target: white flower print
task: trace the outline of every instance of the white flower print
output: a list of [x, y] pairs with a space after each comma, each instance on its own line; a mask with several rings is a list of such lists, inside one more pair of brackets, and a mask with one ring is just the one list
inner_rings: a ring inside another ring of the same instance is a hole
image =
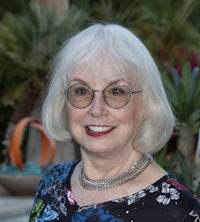
[[48, 189], [48, 193], [53, 197], [53, 202], [52, 200], [51, 206], [52, 206], [57, 210], [61, 211], [64, 215], [67, 215], [66, 200], [66, 189], [65, 191], [62, 187], [62, 183], [61, 182], [57, 180], [58, 181], [53, 181], [51, 185]]
[[156, 199], [158, 202], [164, 204], [162, 205], [166, 205], [169, 204], [171, 200], [178, 200], [180, 197], [180, 193], [174, 188], [170, 188], [170, 184], [168, 184], [164, 182], [162, 185], [162, 191], [163, 195], [159, 195]]
[[145, 189], [147, 190], [151, 193], [157, 192], [159, 189], [157, 186], [151, 185]]
[[146, 196], [146, 194], [144, 190], [140, 191], [137, 193], [129, 196], [128, 199], [128, 205], [130, 205], [134, 203], [135, 203], [141, 199], [141, 198]]
[[195, 217], [195, 218], [194, 222], [200, 222], [200, 218], [199, 214], [194, 212], [194, 209], [192, 212], [191, 211], [189, 215], [193, 217]]

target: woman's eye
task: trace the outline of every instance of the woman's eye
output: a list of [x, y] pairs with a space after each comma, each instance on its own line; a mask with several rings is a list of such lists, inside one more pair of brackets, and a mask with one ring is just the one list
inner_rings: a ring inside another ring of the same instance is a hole
[[122, 88], [112, 88], [111, 90], [111, 94], [115, 96], [125, 95], [124, 94], [126, 93], [124, 89]]
[[89, 94], [89, 90], [87, 88], [83, 87], [79, 87], [75, 89], [74, 90], [74, 94], [78, 96], [85, 95]]
[[83, 95], [87, 94], [87, 90], [83, 88], [77, 88], [74, 92], [74, 94], [79, 95]]

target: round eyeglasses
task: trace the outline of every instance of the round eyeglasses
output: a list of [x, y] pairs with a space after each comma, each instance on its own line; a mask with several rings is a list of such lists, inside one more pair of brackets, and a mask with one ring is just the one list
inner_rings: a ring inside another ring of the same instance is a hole
[[115, 109], [123, 108], [123, 107], [129, 103], [131, 95], [135, 93], [139, 93], [143, 91], [139, 90], [135, 91], [131, 91], [127, 85], [123, 85], [118, 83], [112, 83], [105, 87], [104, 90], [96, 90], [85, 84], [81, 83], [78, 83], [71, 86], [66, 90], [64, 92], [67, 96], [68, 100], [72, 106], [81, 109], [88, 107], [92, 102], [95, 95], [95, 92], [102, 92], [105, 103], [109, 106]]

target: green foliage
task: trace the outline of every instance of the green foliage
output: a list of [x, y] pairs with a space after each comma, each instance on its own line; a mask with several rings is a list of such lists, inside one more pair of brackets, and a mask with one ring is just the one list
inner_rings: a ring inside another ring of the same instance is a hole
[[19, 99], [24, 92], [24, 84], [26, 81], [34, 83], [38, 89], [44, 88], [46, 72], [47, 70], [49, 61], [67, 34], [80, 28], [80, 27], [87, 18], [87, 14], [73, 6], [68, 11], [62, 21], [59, 21], [54, 12], [49, 10], [44, 16], [38, 4], [33, 1], [30, 6], [22, 16], [16, 16], [10, 13], [6, 13], [0, 24], [0, 58], [1, 60], [0, 79], [6, 86], [5, 90], [2, 94], [3, 103], [12, 104], [15, 100]]
[[199, 68], [197, 67], [192, 70], [191, 65], [188, 63], [183, 66], [182, 70], [182, 74], [181, 76], [175, 68], [172, 68], [169, 76], [165, 74], [162, 75], [163, 81], [167, 92], [168, 98], [171, 104], [176, 116], [177, 120], [176, 128], [178, 129], [182, 127], [182, 124], [186, 124], [191, 127], [194, 134], [197, 133], [200, 126], [200, 79]]
[[181, 181], [187, 186], [192, 189], [192, 180], [188, 166], [186, 159], [186, 157], [178, 150], [172, 153], [169, 152], [169, 146], [167, 146], [159, 152], [156, 156], [156, 162], [161, 166], [169, 173], [173, 176], [177, 178]]
[[[119, 0], [92, 0], [94, 1], [86, 0], [71, 0], [70, 2], [75, 4], [89, 13], [91, 22], [101, 21], [106, 22], [112, 22], [121, 24], [127, 27], [133, 31], [145, 42], [159, 66], [168, 71], [170, 67], [177, 63], [182, 65], [183, 64], [190, 59], [190, 55], [191, 51], [199, 56], [200, 38], [200, 24], [199, 20], [200, 2], [199, 0], [181, 0], [177, 1], [169, 0], [165, 1], [155, 0], [153, 2], [148, 0], [127, 0], [123, 1]], [[186, 52], [183, 57], [182, 53], [183, 48]]]
[[163, 82], [166, 89], [167, 95], [175, 114], [176, 118], [176, 123], [175, 130], [177, 138], [177, 142], [176, 153], [179, 171], [177, 173], [177, 168], [174, 168], [174, 173], [175, 171], [177, 177], [181, 179], [188, 187], [192, 188], [192, 182], [193, 178], [192, 174], [195, 167], [194, 160], [195, 156], [194, 153], [196, 148], [195, 145], [195, 136], [198, 133], [200, 125], [200, 78], [199, 67], [192, 68], [190, 63], [185, 63], [179, 73], [176, 68], [171, 68], [171, 72], [167, 75], [168, 74], [162, 74]]
[[[3, 119], [3, 128], [0, 133], [1, 142], [4, 138], [6, 127], [10, 121], [15, 123], [25, 116], [30, 115], [39, 99], [40, 96], [46, 85], [48, 66], [51, 59], [56, 52], [61, 43], [65, 39], [67, 35], [80, 29], [88, 18], [88, 16], [86, 12], [72, 5], [66, 12], [62, 19], [59, 19], [53, 10], [48, 10], [44, 13], [36, 1], [32, 1], [26, 10], [20, 15], [15, 15], [9, 12], [5, 13], [0, 23], [0, 92], [1, 96], [0, 101], [0, 110], [9, 110], [9, 113], [7, 112], [1, 114], [0, 119]], [[2, 145], [0, 144], [0, 149]]]
[[196, 193], [197, 197], [200, 198], [200, 186], [199, 186], [195, 193]]
[[172, 172], [174, 171], [175, 163], [177, 161], [174, 161], [175, 159], [174, 155], [172, 154], [169, 155], [168, 152], [168, 146], [164, 146], [166, 147], [162, 149], [156, 156], [156, 162], [161, 166], [168, 172]]
[[31, 1], [29, 0], [12, 0], [12, 5], [10, 1], [0, 0], [0, 18], [2, 18], [2, 17], [6, 10], [7, 11], [8, 11], [14, 14], [20, 14], [23, 10], [23, 9], [25, 6], [26, 5]]
[[190, 172], [187, 164], [185, 156], [178, 150], [177, 151], [177, 155], [178, 161], [180, 168], [181, 172], [179, 173], [179, 177], [183, 182], [184, 184], [192, 189], [192, 184]]

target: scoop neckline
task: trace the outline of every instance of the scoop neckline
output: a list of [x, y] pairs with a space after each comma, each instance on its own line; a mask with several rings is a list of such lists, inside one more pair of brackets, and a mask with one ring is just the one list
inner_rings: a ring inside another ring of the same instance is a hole
[[[153, 183], [142, 189], [134, 193], [123, 197], [117, 198], [103, 202], [95, 203], [97, 204], [92, 204], [81, 206], [74, 200], [76, 205], [79, 209], [88, 208], [90, 208], [105, 205], [112, 205], [113, 203], [120, 202], [121, 204], [126, 203], [127, 199], [132, 196], [135, 195], [139, 194], [141, 191], [146, 190], [151, 186], [156, 186], [161, 183], [165, 181], [166, 181], [166, 179], [170, 178], [170, 175], [167, 173]], [[70, 180], [73, 172], [75, 168], [81, 160], [77, 160], [79, 161], [74, 161], [74, 163], [71, 169], [68, 177], [65, 183], [65, 186], [71, 190], [72, 190], [71, 184]]]

